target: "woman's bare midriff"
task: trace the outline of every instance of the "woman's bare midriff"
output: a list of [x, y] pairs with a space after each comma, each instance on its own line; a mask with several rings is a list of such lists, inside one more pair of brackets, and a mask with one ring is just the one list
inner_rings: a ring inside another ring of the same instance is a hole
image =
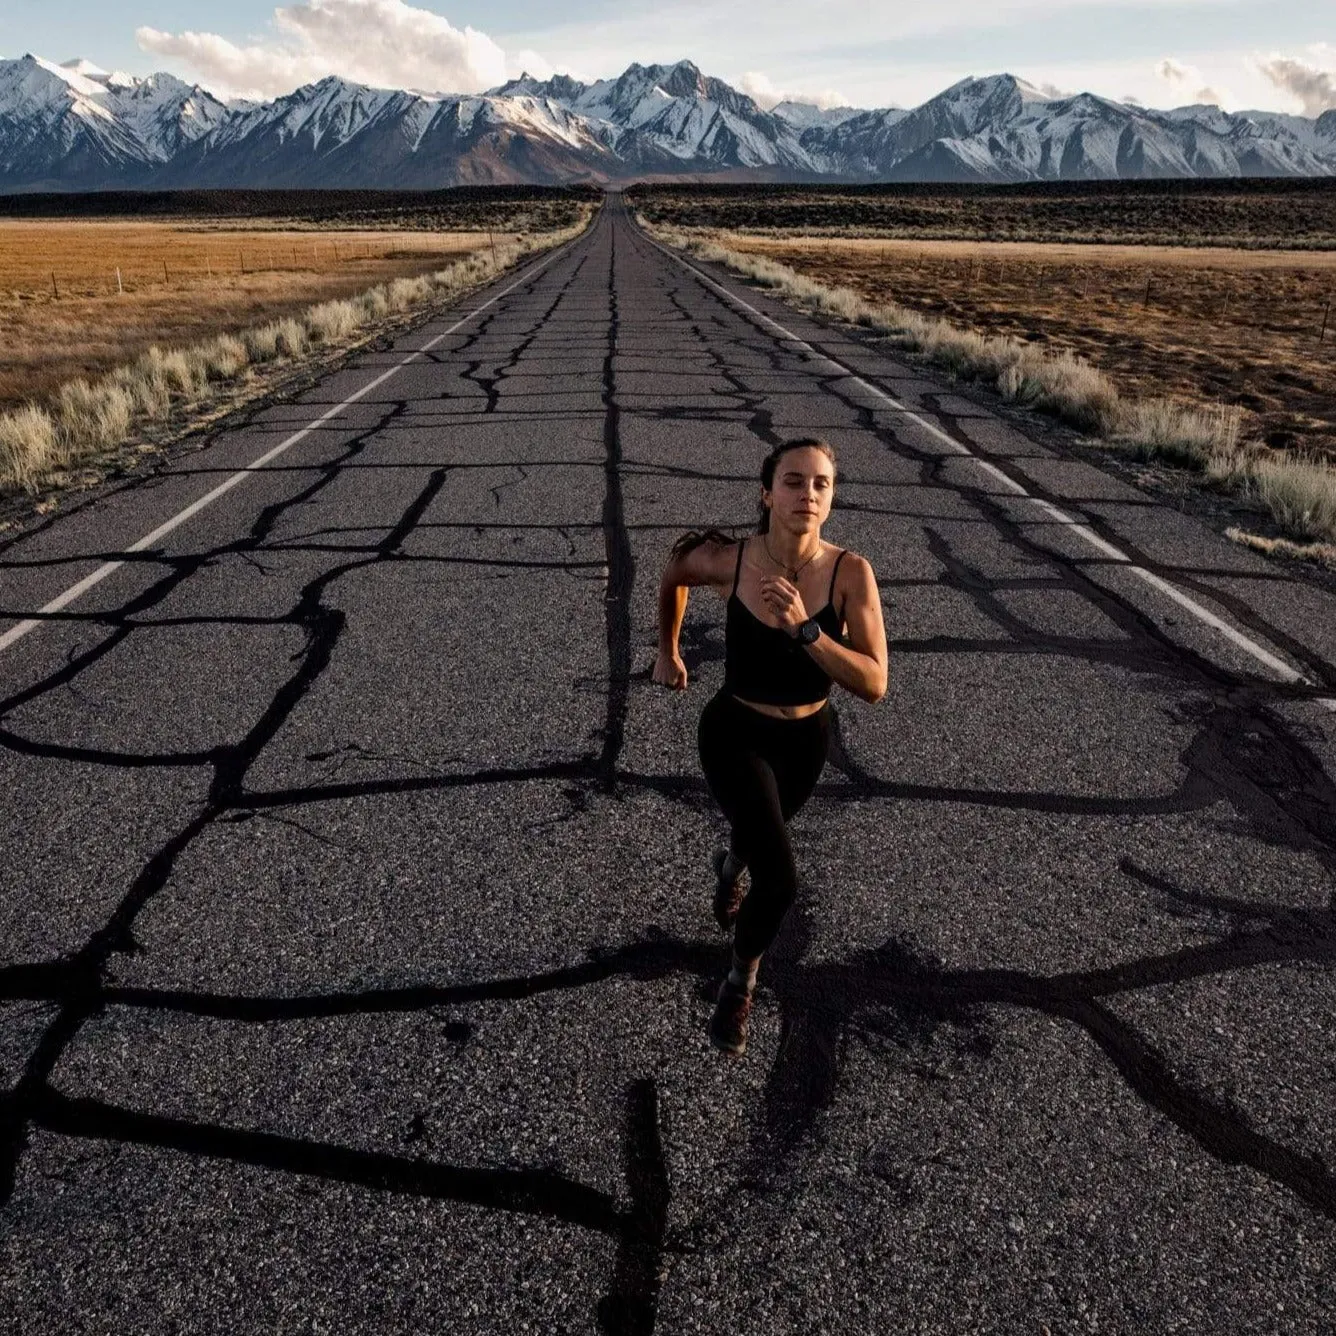
[[774, 718], [796, 720], [808, 717], [820, 711], [827, 704], [825, 700], [790, 706], [785, 706], [753, 702], [731, 693], [733, 699], [749, 708]]

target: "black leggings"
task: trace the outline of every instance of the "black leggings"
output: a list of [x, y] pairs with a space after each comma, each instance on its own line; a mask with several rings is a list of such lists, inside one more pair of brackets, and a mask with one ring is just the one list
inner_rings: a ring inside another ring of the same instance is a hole
[[812, 794], [825, 762], [829, 743], [829, 705], [800, 720], [781, 719], [755, 711], [721, 690], [702, 711], [698, 729], [699, 754], [709, 787], [732, 827], [732, 851], [749, 867], [750, 885], [735, 925], [734, 951], [745, 960], [757, 958], [770, 946], [797, 894], [797, 873], [786, 824]]

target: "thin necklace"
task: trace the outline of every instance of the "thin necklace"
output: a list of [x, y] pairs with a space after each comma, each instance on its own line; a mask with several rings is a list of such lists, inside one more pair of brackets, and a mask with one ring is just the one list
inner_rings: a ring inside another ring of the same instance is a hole
[[769, 547], [767, 534], [763, 533], [762, 538], [767, 555], [773, 563], [785, 571], [788, 578], [792, 581], [796, 581], [798, 575], [819, 553], [821, 549], [820, 539], [816, 548], [812, 554], [797, 567], [791, 568], [774, 557]]

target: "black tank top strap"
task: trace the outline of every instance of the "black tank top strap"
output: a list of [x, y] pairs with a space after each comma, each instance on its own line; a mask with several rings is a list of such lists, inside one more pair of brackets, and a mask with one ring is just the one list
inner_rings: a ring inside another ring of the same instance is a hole
[[848, 550], [841, 550], [836, 559], [832, 571], [827, 601], [833, 605], [834, 599], [836, 577], [840, 563]]
[[738, 548], [738, 553], [732, 590], [732, 594], [736, 594], [737, 590], [743, 553], [745, 546], [745, 538], [739, 541]]

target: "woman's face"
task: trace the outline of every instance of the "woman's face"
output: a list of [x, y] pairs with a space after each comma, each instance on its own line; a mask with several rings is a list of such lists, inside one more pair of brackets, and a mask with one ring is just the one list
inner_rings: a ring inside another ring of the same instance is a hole
[[772, 528], [780, 526], [797, 533], [819, 529], [829, 515], [833, 501], [834, 467], [831, 460], [824, 452], [812, 447], [803, 447], [785, 452], [777, 463], [772, 490], [762, 489], [762, 502], [770, 508]]

